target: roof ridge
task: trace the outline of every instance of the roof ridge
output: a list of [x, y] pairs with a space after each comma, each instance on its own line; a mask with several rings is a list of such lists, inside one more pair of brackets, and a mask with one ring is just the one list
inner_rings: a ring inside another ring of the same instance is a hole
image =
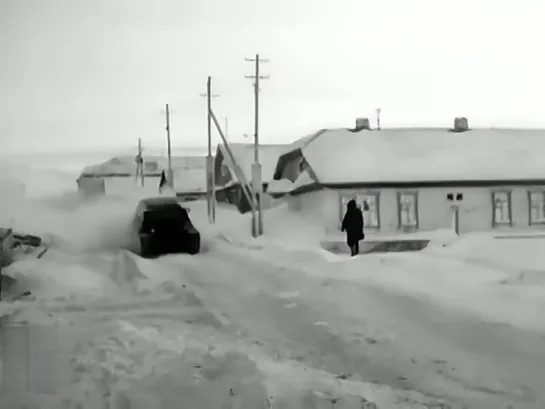
[[[360, 131], [374, 131], [378, 132], [385, 131], [445, 131], [447, 132], [452, 130], [452, 127], [438, 126], [400, 126], [398, 127], [381, 127], [381, 129], [372, 128], [370, 129], [363, 129]], [[545, 128], [535, 128], [513, 127], [488, 127], [484, 126], [482, 127], [472, 127], [465, 132], [474, 131], [510, 131], [533, 132], [545, 132]], [[334, 127], [330, 128], [326, 128], [327, 131], [354, 130], [352, 128], [342, 127]], [[323, 130], [322, 128], [318, 133]]]
[[[459, 134], [451, 134], [444, 127], [440, 130], [428, 128], [421, 132], [417, 129], [387, 133], [389, 131], [355, 135], [346, 130], [336, 130], [330, 129], [326, 132], [318, 132], [314, 140], [302, 147], [303, 155], [321, 183], [344, 181], [395, 180], [399, 179], [416, 180], [420, 178], [435, 180], [442, 180], [460, 177], [467, 179], [497, 179], [508, 175], [512, 178], [533, 178], [537, 175], [545, 175], [545, 165], [539, 154], [545, 147], [545, 130], [529, 129], [515, 130], [475, 129]], [[518, 161], [516, 167], [506, 167], [498, 164], [523, 158], [523, 162]]]

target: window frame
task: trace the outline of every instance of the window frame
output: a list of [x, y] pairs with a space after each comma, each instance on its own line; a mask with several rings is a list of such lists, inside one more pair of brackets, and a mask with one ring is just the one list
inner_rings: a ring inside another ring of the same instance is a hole
[[365, 217], [365, 211], [361, 209], [364, 214], [364, 229], [371, 229], [374, 231], [379, 231], [381, 227], [380, 199], [380, 191], [370, 190], [362, 190], [364, 191], [342, 192], [339, 193], [339, 227], [340, 229], [345, 212], [345, 206], [343, 202], [343, 198], [349, 198], [349, 200], [354, 198], [358, 199], [364, 196], [373, 196], [375, 199], [376, 209], [376, 213], [377, 225], [366, 225], [365, 221], [369, 219]]
[[[529, 226], [545, 225], [545, 216], [543, 220], [539, 221], [534, 221], [532, 218], [532, 195], [535, 194], [541, 194], [542, 198], [542, 202], [545, 208], [545, 190], [545, 189], [532, 189], [527, 191], [528, 209], [528, 220]], [[544, 210], [544, 217], [545, 215], [545, 209]]]
[[[491, 193], [492, 218], [492, 228], [503, 227], [513, 227], [512, 202], [512, 191], [508, 189], [500, 189], [498, 190], [492, 190]], [[508, 216], [508, 222], [500, 222], [496, 221], [496, 211], [495, 200], [498, 194], [507, 194]]]
[[381, 225], [380, 202], [380, 192], [378, 191], [364, 191], [360, 193], [356, 193], [356, 196], [362, 197], [366, 196], [370, 196], [374, 197], [376, 210], [376, 221], [377, 221], [376, 225], [365, 225], [365, 211], [363, 208], [362, 211], [364, 215], [364, 228], [368, 229], [372, 229], [377, 231], [380, 230]]
[[[418, 230], [420, 226], [419, 203], [419, 192], [416, 190], [411, 190], [409, 191], [400, 191], [396, 192], [397, 206], [398, 229], [403, 230], [414, 230], [414, 231]], [[404, 225], [402, 222], [402, 213], [401, 198], [406, 195], [414, 196], [415, 202], [415, 215], [416, 223], [413, 225]]]

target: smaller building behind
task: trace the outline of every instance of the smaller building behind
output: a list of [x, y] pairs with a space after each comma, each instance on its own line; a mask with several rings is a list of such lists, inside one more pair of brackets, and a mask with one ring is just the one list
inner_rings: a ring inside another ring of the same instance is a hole
[[[168, 168], [168, 158], [160, 156], [145, 156], [143, 169], [144, 177], [144, 186], [142, 187], [136, 177], [137, 167], [134, 156], [118, 156], [99, 164], [85, 167], [77, 181], [78, 191], [88, 196], [111, 194], [122, 195], [137, 190], [141, 192], [143, 188], [147, 195], [153, 196], [157, 194], [162, 172]], [[174, 189], [177, 195], [182, 198], [193, 199], [204, 196], [205, 188], [205, 157], [181, 157], [173, 156], [171, 160], [174, 176]]]
[[[237, 206], [238, 210], [243, 213], [247, 212], [251, 210], [251, 206], [242, 191], [242, 185], [236, 175], [235, 165], [231, 160], [223, 144], [219, 144], [217, 148], [214, 166], [214, 174], [216, 190], [216, 197], [218, 201], [231, 204]], [[262, 172], [263, 190], [262, 205], [265, 209], [272, 206], [274, 200], [266, 193], [268, 188], [269, 182], [273, 177], [274, 172], [279, 156], [285, 151], [285, 145], [280, 145], [268, 144], [270, 145], [259, 145], [259, 161], [261, 165]], [[230, 143], [229, 146], [244, 178], [251, 186], [252, 180], [252, 165], [254, 162], [254, 144], [238, 143]]]

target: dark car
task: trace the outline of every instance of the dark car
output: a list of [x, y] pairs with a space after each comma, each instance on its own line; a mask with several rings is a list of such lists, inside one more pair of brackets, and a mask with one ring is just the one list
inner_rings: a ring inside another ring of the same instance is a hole
[[200, 234], [190, 220], [188, 210], [180, 205], [176, 198], [169, 197], [145, 198], [139, 202], [133, 221], [133, 236], [137, 237], [139, 252], [142, 257], [151, 257], [174, 253], [188, 253], [193, 255], [200, 252]]

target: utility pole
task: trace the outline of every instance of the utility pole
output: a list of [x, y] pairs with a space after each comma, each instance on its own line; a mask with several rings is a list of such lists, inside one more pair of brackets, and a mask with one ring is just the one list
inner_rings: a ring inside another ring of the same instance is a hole
[[138, 178], [140, 177], [140, 183], [143, 188], [144, 184], [144, 175], [143, 166], [142, 145], [141, 140], [139, 137], [138, 142], [138, 153], [135, 159], [136, 165], [136, 182], [138, 182]]
[[261, 79], [268, 79], [270, 76], [260, 76], [260, 63], [265, 63], [270, 61], [268, 60], [260, 58], [259, 54], [256, 54], [255, 58], [246, 58], [246, 61], [251, 62], [255, 62], [255, 74], [251, 76], [245, 76], [246, 78], [254, 80], [254, 106], [255, 110], [254, 115], [254, 163], [252, 166], [252, 181], [256, 204], [257, 216], [254, 212], [253, 219], [253, 229], [254, 237], [256, 237], [263, 234], [263, 220], [262, 201], [261, 199], [263, 187], [261, 169], [261, 165], [259, 161], [259, 94], [260, 90], [259, 85]]
[[209, 223], [214, 225], [215, 221], [215, 208], [216, 204], [215, 189], [214, 164], [214, 159], [212, 155], [212, 136], [211, 99], [220, 96], [217, 94], [212, 94], [211, 89], [211, 77], [208, 75], [207, 84], [207, 90], [205, 94], [199, 94], [203, 97], [207, 97], [207, 122], [208, 144], [208, 151], [206, 163], [206, 176], [207, 198], [207, 204]]
[[170, 116], [169, 105], [167, 102], [166, 107], [166, 126], [167, 144], [168, 166], [168, 170], [167, 185], [171, 188], [173, 188], [174, 183], [173, 182], [173, 173], [171, 159], [171, 148], [170, 125]]

